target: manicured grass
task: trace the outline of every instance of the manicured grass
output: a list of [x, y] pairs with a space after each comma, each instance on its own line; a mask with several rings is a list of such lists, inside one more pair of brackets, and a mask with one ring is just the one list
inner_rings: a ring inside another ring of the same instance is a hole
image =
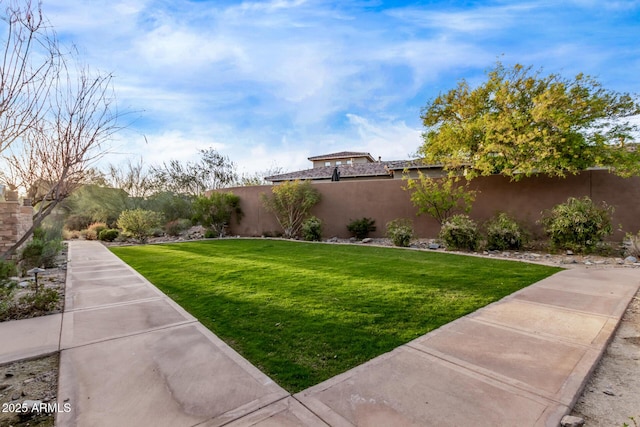
[[347, 370], [560, 270], [544, 266], [447, 254], [351, 245], [331, 245], [257, 239], [230, 239], [187, 243], [112, 248], [113, 252], [141, 273], [237, 351], [290, 392], [297, 392]]

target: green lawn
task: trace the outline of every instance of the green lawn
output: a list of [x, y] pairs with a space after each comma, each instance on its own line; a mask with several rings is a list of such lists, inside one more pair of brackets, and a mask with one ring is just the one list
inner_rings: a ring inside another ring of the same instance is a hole
[[112, 248], [113, 252], [142, 274], [237, 351], [290, 392], [297, 392], [345, 371], [560, 270], [545, 266], [448, 254], [356, 245], [332, 245], [257, 239], [231, 239], [185, 243]]

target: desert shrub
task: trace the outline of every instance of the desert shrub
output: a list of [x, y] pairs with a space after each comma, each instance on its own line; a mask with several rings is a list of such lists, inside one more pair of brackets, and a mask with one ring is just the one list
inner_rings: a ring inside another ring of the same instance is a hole
[[31, 312], [47, 312], [54, 309], [59, 300], [59, 294], [55, 289], [47, 288], [42, 288], [36, 293], [29, 293], [19, 298], [18, 303], [23, 310], [27, 310]]
[[625, 247], [624, 254], [628, 256], [633, 256], [640, 259], [640, 232], [639, 230], [637, 234], [627, 233], [625, 237], [624, 246]]
[[161, 215], [157, 212], [140, 209], [124, 210], [117, 221], [118, 225], [123, 231], [139, 241], [139, 242], [144, 243], [152, 234], [154, 230], [158, 228], [161, 221]]
[[0, 284], [6, 281], [11, 277], [17, 275], [17, 270], [15, 265], [12, 261], [0, 260]]
[[167, 222], [164, 227], [164, 231], [167, 235], [172, 236], [178, 236], [183, 232], [191, 227], [191, 221], [187, 219], [178, 219]]
[[271, 196], [262, 195], [262, 201], [265, 208], [274, 214], [283, 231], [286, 238], [293, 238], [300, 234], [302, 223], [309, 215], [311, 208], [317, 204], [320, 200], [321, 196], [318, 190], [312, 186], [309, 181], [301, 181], [297, 180], [282, 183], [273, 187]]
[[554, 247], [578, 251], [591, 252], [607, 236], [612, 233], [611, 217], [614, 209], [603, 202], [601, 206], [597, 206], [589, 197], [585, 196], [581, 199], [571, 197], [564, 203], [557, 205], [549, 211], [544, 213], [541, 222]]
[[302, 224], [302, 236], [304, 240], [311, 241], [320, 241], [322, 232], [322, 222], [318, 217], [312, 216], [305, 220]]
[[348, 231], [354, 235], [358, 239], [362, 239], [367, 238], [370, 232], [376, 231], [375, 220], [371, 218], [363, 217], [363, 218], [352, 220], [347, 226]]
[[20, 259], [22, 263], [24, 269], [28, 269], [40, 266], [40, 260], [43, 252], [44, 246], [44, 240], [34, 238], [26, 244], [23, 248], [20, 255]]
[[45, 268], [51, 268], [56, 267], [56, 259], [58, 255], [63, 248], [62, 240], [58, 239], [53, 239], [45, 242], [43, 248], [39, 264]]
[[81, 231], [75, 230], [70, 230], [64, 229], [62, 232], [62, 238], [65, 240], [79, 239], [82, 235]]
[[392, 242], [396, 246], [404, 247], [408, 247], [413, 236], [413, 228], [412, 221], [404, 218], [399, 218], [391, 221], [386, 224], [386, 235]]
[[504, 250], [509, 249], [516, 250], [521, 248], [525, 239], [525, 234], [521, 227], [515, 220], [505, 213], [499, 213], [499, 214], [490, 219], [486, 224], [487, 240], [487, 249], [492, 250]]
[[118, 237], [120, 233], [119, 230], [115, 229], [105, 229], [100, 232], [98, 237], [100, 241], [114, 242], [113, 241]]
[[240, 198], [231, 192], [214, 192], [208, 197], [198, 197], [193, 204], [194, 215], [194, 219], [208, 230], [210, 230], [216, 235], [211, 237], [223, 237], [225, 234], [233, 216], [235, 215], [236, 220], [240, 221], [243, 215], [240, 205]]
[[468, 250], [473, 251], [478, 247], [479, 235], [477, 224], [469, 217], [463, 214], [459, 214], [453, 216], [442, 225], [439, 236], [444, 242], [447, 248], [447, 249]]
[[106, 223], [102, 222], [97, 222], [90, 224], [85, 233], [85, 238], [88, 240], [97, 240], [100, 232], [108, 228]]
[[78, 231], [82, 230], [87, 229], [89, 225], [93, 222], [91, 217], [84, 215], [74, 214], [76, 215], [71, 215], [65, 220], [64, 224], [64, 228], [71, 231]]

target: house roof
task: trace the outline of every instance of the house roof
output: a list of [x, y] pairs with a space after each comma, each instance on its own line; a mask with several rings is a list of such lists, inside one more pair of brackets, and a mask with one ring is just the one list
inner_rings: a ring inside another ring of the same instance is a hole
[[342, 158], [361, 157], [365, 157], [372, 162], [374, 162], [374, 160], [370, 153], [366, 152], [356, 152], [344, 151], [342, 152], [333, 153], [316, 156], [309, 157], [308, 160], [312, 161], [316, 161], [336, 159]]
[[[393, 174], [386, 166], [387, 162], [374, 162], [372, 163], [355, 163], [351, 165], [343, 165], [337, 166], [341, 178], [372, 177], [389, 177]], [[337, 167], [331, 166], [326, 166], [298, 171], [266, 177], [263, 179], [273, 182], [287, 181], [299, 179], [304, 180], [308, 179], [313, 180], [330, 180], [334, 170]]]

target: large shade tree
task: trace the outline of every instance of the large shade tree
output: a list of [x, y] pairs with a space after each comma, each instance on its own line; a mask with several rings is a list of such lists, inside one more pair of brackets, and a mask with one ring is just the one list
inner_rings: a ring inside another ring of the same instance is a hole
[[638, 137], [640, 106], [637, 96], [607, 90], [594, 78], [581, 74], [571, 79], [555, 74], [543, 75], [542, 71], [519, 65], [509, 68], [499, 62], [488, 74], [488, 79], [476, 88], [471, 88], [465, 80], [460, 81], [456, 88], [437, 96], [423, 109], [421, 117], [426, 130], [423, 134], [424, 143], [417, 152], [427, 163], [438, 163], [450, 170], [465, 169], [469, 177], [499, 173], [516, 179], [538, 173], [554, 176], [566, 176], [594, 166], [610, 167], [613, 172], [623, 176], [638, 174], [640, 170], [640, 150], [635, 150], [635, 143]]

